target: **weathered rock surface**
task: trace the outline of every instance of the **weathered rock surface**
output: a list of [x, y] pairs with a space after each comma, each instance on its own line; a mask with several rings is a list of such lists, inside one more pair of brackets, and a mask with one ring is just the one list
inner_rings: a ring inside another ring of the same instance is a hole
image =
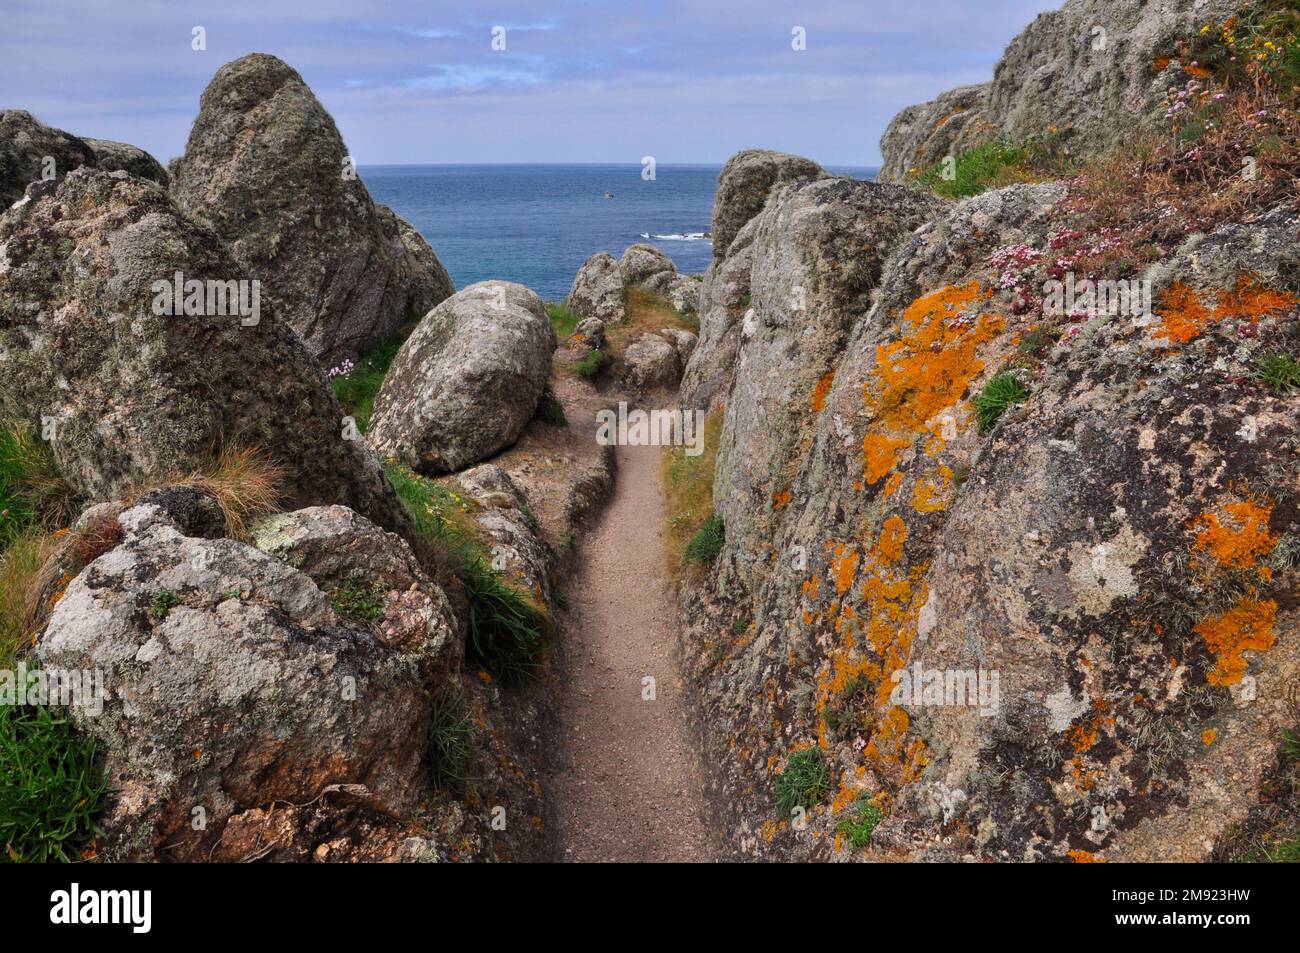
[[682, 367], [680, 354], [674, 343], [657, 334], [645, 333], [625, 349], [623, 356], [625, 368], [624, 380], [630, 387], [646, 390], [675, 386], [680, 380]]
[[792, 473], [812, 443], [812, 433], [850, 336], [865, 318], [885, 260], [907, 237], [944, 207], [942, 201], [907, 188], [836, 178], [783, 188], [756, 220], [750, 284], [752, 303], [740, 329], [735, 382], [728, 397], [714, 483], [714, 511], [723, 518], [733, 552], [758, 552], [760, 540], [771, 535], [766, 516], [783, 513]]
[[992, 83], [949, 91], [930, 102], [903, 110], [888, 127], [880, 143], [884, 161], [879, 181], [904, 182], [910, 169], [925, 169], [980, 142], [1000, 138], [1018, 142], [1048, 135], [1064, 138], [1075, 151], [1101, 151], [1131, 141], [1135, 128], [1147, 126], [1163, 113], [1168, 87], [1184, 83], [1187, 75], [1178, 61], [1175, 41], [1194, 34], [1200, 25], [1223, 20], [1246, 5], [1240, 0], [1069, 0], [1058, 10], [1042, 13], [1011, 42], [996, 66]]
[[720, 174], [713, 208], [711, 233], [715, 263], [726, 258], [732, 242], [743, 226], [761, 211], [775, 186], [808, 181], [827, 176], [827, 172], [814, 162], [799, 156], [765, 150], [744, 150], [730, 157]]
[[[51, 446], [64, 478], [86, 499], [117, 499], [139, 484], [202, 468], [229, 441], [256, 446], [286, 468], [287, 505], [342, 503], [391, 528], [405, 525], [405, 517], [375, 458], [363, 441], [345, 439], [344, 415], [316, 363], [266, 299], [256, 314], [234, 307], [239, 294], [198, 306], [196, 315], [154, 313], [159, 300], [170, 301], [154, 284], [182, 280], [222, 284], [247, 279], [216, 235], [182, 215], [160, 187], [122, 172], [104, 173], [82, 167], [56, 182], [35, 187], [32, 200], [0, 217], [0, 416], [54, 429]], [[252, 304], [251, 285], [246, 285], [245, 304]]]
[[[885, 267], [869, 311], [850, 326], [833, 379], [819, 402], [810, 402], [807, 450], [788, 457], [772, 439], [772, 473], [785, 461], [789, 480], [763, 504], [760, 533], [729, 512], [723, 553], [703, 593], [687, 594], [686, 682], [698, 691], [706, 764], [717, 765], [710, 799], [737, 856], [832, 858], [849, 852], [834, 831], [854, 805], [873, 798], [885, 814], [871, 850], [910, 859], [1205, 860], [1253, 816], [1276, 774], [1287, 686], [1300, 674], [1300, 640], [1294, 596], [1299, 522], [1294, 427], [1300, 393], [1276, 394], [1254, 383], [1252, 367], [1297, 306], [1296, 214], [1285, 209], [1199, 239], [1147, 274], [1156, 285], [1154, 315], [1098, 316], [1055, 331], [1056, 345], [1019, 371], [1029, 391], [986, 435], [975, 424], [972, 402], [991, 376], [1025, 362], [1019, 343], [1042, 314], [1018, 314], [993, 253], [1015, 245], [1046, 249], [1063, 220], [1062, 186], [1036, 185], [1007, 188], [962, 202], [909, 237]], [[774, 808], [771, 790], [791, 751], [810, 746], [822, 754], [832, 789], [811, 811], [810, 832], [794, 832]], [[738, 472], [721, 454], [714, 500], [725, 507]], [[919, 672], [939, 672], [939, 695], [927, 695], [909, 682]], [[944, 680], [967, 679], [982, 692], [944, 696]], [[737, 364], [735, 390], [749, 389], [750, 362]], [[724, 432], [723, 445], [737, 446], [745, 435]], [[766, 293], [755, 278], [755, 313]], [[780, 392], [774, 379], [754, 397]]]
[[0, 109], [0, 211], [22, 198], [28, 184], [40, 181], [52, 181], [78, 167], [95, 164], [95, 153], [85, 141], [63, 131], [45, 125], [23, 109]]
[[439, 668], [425, 673], [433, 681], [443, 681], [459, 668], [464, 648], [455, 637], [456, 620], [444, 593], [426, 574], [404, 539], [379, 527], [345, 506], [311, 507], [266, 518], [254, 530], [253, 545], [310, 577], [324, 593], [364, 593], [366, 600], [380, 607], [373, 620], [376, 635], [385, 646], [406, 652], [413, 652]]
[[154, 157], [144, 150], [130, 144], [108, 140], [89, 138], [83, 140], [94, 153], [94, 167], [101, 171], [124, 171], [136, 176], [153, 181], [165, 187], [169, 184], [169, 178], [165, 169]]
[[676, 267], [670, 259], [655, 247], [645, 244], [633, 244], [625, 250], [619, 262], [619, 269], [624, 286], [649, 285], [653, 280], [656, 285], [660, 285], [676, 277]]
[[[415, 809], [427, 793], [424, 753], [430, 691], [423, 676], [446, 639], [398, 639], [363, 622], [345, 620], [308, 575], [239, 541], [185, 536], [158, 506], [145, 503], [117, 513], [122, 540], [79, 573], [57, 604], [35, 650], [45, 671], [97, 669], [104, 673], [104, 711], [73, 708], [74, 719], [98, 742], [111, 789], [102, 823], [101, 856], [123, 859], [204, 859], [232, 815], [282, 801], [301, 806], [339, 789], [369, 809], [400, 817]], [[351, 532], [334, 533], [344, 553], [381, 573], [402, 562], [403, 542], [354, 521]], [[277, 541], [293, 526], [304, 563], [313, 559], [309, 528], [346, 521], [338, 510], [287, 517]], [[196, 811], [206, 822], [195, 831]]]
[[469, 286], [428, 313], [398, 353], [377, 397], [368, 437], [381, 454], [429, 475], [455, 471], [482, 460], [514, 442], [536, 410], [549, 374], [557, 339], [544, 306], [535, 293], [520, 285], [495, 280]]
[[455, 290], [430, 249], [389, 210], [376, 206], [354, 168], [335, 124], [297, 72], [272, 55], [252, 54], [222, 66], [206, 89], [183, 157], [172, 165], [172, 194], [184, 211], [209, 225], [227, 243], [246, 274], [263, 282], [265, 296], [325, 366], [356, 356], [397, 328], [407, 315], [424, 313]]
[[585, 318], [593, 318], [609, 323], [622, 320], [625, 313], [624, 286], [618, 261], [606, 252], [598, 252], [587, 259], [576, 275], [567, 300], [570, 308]]

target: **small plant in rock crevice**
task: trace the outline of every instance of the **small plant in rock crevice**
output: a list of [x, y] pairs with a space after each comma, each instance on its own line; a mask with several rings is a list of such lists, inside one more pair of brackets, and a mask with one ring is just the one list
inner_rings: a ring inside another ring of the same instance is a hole
[[1256, 366], [1256, 380], [1273, 392], [1280, 395], [1300, 387], [1300, 363], [1286, 353], [1267, 353], [1258, 358]]
[[431, 709], [427, 754], [430, 779], [435, 788], [456, 794], [463, 791], [469, 779], [469, 769], [473, 754], [474, 725], [462, 695], [455, 691], [448, 691], [434, 699]]
[[149, 608], [151, 616], [155, 619], [160, 621], [165, 619], [172, 608], [179, 604], [179, 597], [173, 590], [164, 588], [154, 592], [150, 599]]
[[326, 595], [339, 617], [347, 621], [361, 625], [370, 625], [382, 619], [384, 612], [383, 590], [356, 573], [348, 577], [341, 585], [331, 588]]
[[710, 564], [716, 560], [725, 543], [725, 529], [722, 520], [715, 515], [707, 521], [686, 545], [685, 556], [688, 561], [700, 564]]
[[1024, 386], [1016, 376], [1010, 373], [1004, 372], [990, 379], [977, 397], [975, 402], [979, 431], [984, 434], [992, 430], [1008, 408], [1027, 399], [1029, 395]]
[[845, 818], [837, 827], [837, 831], [846, 836], [852, 849], [860, 849], [870, 845], [875, 828], [883, 818], [883, 813], [875, 804], [873, 799], [864, 796], [854, 804], [852, 816]]
[[798, 807], [809, 810], [826, 796], [830, 787], [829, 773], [823, 753], [818, 748], [806, 748], [795, 752], [789, 758], [785, 768], [776, 779], [775, 790], [777, 811], [783, 816], [788, 816]]

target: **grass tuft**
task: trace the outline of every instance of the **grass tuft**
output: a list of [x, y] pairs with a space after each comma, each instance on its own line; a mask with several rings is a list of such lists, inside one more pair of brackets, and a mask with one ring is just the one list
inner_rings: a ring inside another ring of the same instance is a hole
[[980, 433], [987, 433], [993, 429], [1002, 416], [1011, 405], [1025, 401], [1030, 394], [1017, 378], [1009, 373], [1001, 373], [990, 379], [976, 399], [976, 413]]
[[258, 448], [231, 444], [221, 450], [212, 466], [204, 471], [197, 471], [157, 484], [189, 486], [211, 494], [221, 508], [230, 538], [244, 540], [248, 538], [248, 525], [259, 517], [277, 511], [288, 471], [273, 462]]
[[571, 309], [566, 301], [560, 302], [548, 302], [545, 306], [557, 337], [561, 340], [568, 338], [574, 331], [578, 323], [582, 320], [582, 316]]
[[710, 518], [688, 542], [685, 549], [685, 559], [700, 564], [711, 564], [720, 553], [725, 543], [725, 530], [722, 520], [715, 515]]
[[939, 195], [951, 198], [962, 198], [976, 195], [990, 188], [997, 188], [1029, 180], [1031, 175], [1025, 170], [1031, 155], [1027, 149], [1000, 142], [981, 144], [952, 158], [952, 178], [944, 178], [944, 162], [921, 175], [922, 185]]
[[457, 794], [463, 791], [469, 778], [468, 774], [473, 752], [474, 727], [462, 695], [457, 692], [447, 692], [433, 699], [427, 749], [430, 780], [436, 789]]
[[661, 474], [667, 502], [667, 531], [665, 535], [665, 549], [672, 577], [677, 581], [688, 566], [687, 547], [714, 516], [712, 495], [717, 452], [724, 413], [719, 408], [704, 421], [704, 452], [695, 456], [688, 455], [683, 447], [673, 447], [665, 449]]
[[79, 860], [81, 849], [95, 834], [93, 818], [106, 788], [96, 757], [93, 740], [79, 737], [67, 715], [44, 707], [0, 705], [0, 843], [6, 859], [16, 862], [71, 862]]
[[830, 789], [829, 773], [822, 751], [817, 748], [806, 748], [795, 752], [789, 758], [785, 768], [776, 779], [775, 789], [777, 808], [781, 816], [788, 816], [798, 807], [809, 810], [824, 798]]
[[8, 548], [0, 554], [0, 669], [12, 669], [18, 657], [32, 642], [36, 634], [33, 630], [31, 604], [43, 568], [55, 549], [56, 544], [52, 537], [36, 529], [29, 529], [10, 541]]
[[857, 849], [869, 846], [875, 828], [883, 818], [883, 814], [870, 797], [862, 797], [855, 803], [852, 816], [841, 821], [837, 828], [838, 833], [846, 835], [852, 848]]
[[19, 423], [0, 427], [0, 547], [4, 547], [29, 528], [40, 523], [62, 526], [71, 520], [75, 504], [75, 494], [59, 474], [52, 450], [30, 427]]
[[1277, 394], [1283, 394], [1300, 387], [1300, 363], [1286, 353], [1270, 353], [1262, 356], [1257, 360], [1255, 379]]
[[346, 621], [361, 625], [370, 625], [380, 620], [384, 614], [383, 591], [372, 584], [361, 575], [353, 573], [340, 586], [332, 587], [326, 595], [338, 615]]

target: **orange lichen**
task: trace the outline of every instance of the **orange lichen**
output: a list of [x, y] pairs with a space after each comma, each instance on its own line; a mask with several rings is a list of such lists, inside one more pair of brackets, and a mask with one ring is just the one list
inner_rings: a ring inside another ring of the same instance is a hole
[[885, 565], [890, 565], [897, 562], [902, 557], [902, 550], [907, 537], [907, 528], [902, 518], [895, 514], [887, 518], [883, 524], [881, 534], [875, 550], [880, 562]]
[[897, 467], [899, 451], [911, 445], [934, 417], [956, 405], [984, 365], [975, 355], [977, 348], [1003, 330], [1004, 319], [991, 315], [974, 316], [974, 310], [992, 295], [976, 281], [960, 286], [949, 286], [915, 300], [905, 310], [899, 322], [900, 337], [876, 348], [876, 369], [864, 385], [864, 399], [875, 424], [863, 439], [865, 479], [873, 485]]
[[[1184, 344], [1202, 335], [1213, 325], [1227, 318], [1234, 318], [1254, 321], [1290, 310], [1299, 300], [1295, 294], [1264, 288], [1253, 275], [1241, 275], [1233, 289], [1206, 289], [1199, 293], [1181, 282], [1175, 283], [1165, 292], [1157, 315], [1163, 320], [1154, 334], [1177, 344]], [[1213, 296], [1215, 304], [1211, 309], [1205, 302], [1205, 298]]]
[[951, 502], [947, 499], [947, 492], [953, 482], [953, 471], [947, 465], [941, 465], [936, 473], [937, 479], [929, 478], [917, 481], [913, 489], [913, 506], [918, 512], [927, 513], [945, 510]]
[[1202, 735], [1202, 740], [1204, 745], [1209, 746], [1213, 744], [1217, 738], [1217, 730], [1212, 728], [1207, 728]]
[[1208, 648], [1216, 657], [1216, 664], [1207, 677], [1208, 683], [1216, 685], [1229, 685], [1239, 683], [1247, 667], [1244, 651], [1266, 651], [1276, 643], [1274, 628], [1277, 612], [1277, 602], [1249, 597], [1222, 613], [1195, 625], [1193, 630], [1203, 638]]
[[773, 510], [779, 511], [785, 508], [790, 502], [792, 498], [792, 494], [789, 490], [773, 494]]
[[1273, 506], [1248, 500], [1226, 504], [1220, 508], [1220, 512], [1205, 512], [1193, 522], [1193, 528], [1197, 530], [1195, 549], [1209, 553], [1220, 566], [1241, 569], [1253, 568], [1274, 549], [1277, 539], [1268, 529]]
[[831, 370], [822, 377], [815, 386], [813, 391], [811, 407], [813, 412], [820, 413], [825, 407], [826, 399], [835, 378], [835, 371]]
[[860, 555], [855, 551], [847, 550], [845, 546], [838, 545], [831, 562], [831, 575], [835, 582], [837, 593], [842, 594], [847, 591], [852, 584], [856, 573]]
[[903, 471], [895, 471], [890, 476], [883, 489], [883, 495], [887, 497], [891, 496], [896, 492], [904, 477]]
[[1086, 850], [1075, 849], [1067, 851], [1067, 855], [1072, 862], [1077, 863], [1106, 863], [1105, 858]]

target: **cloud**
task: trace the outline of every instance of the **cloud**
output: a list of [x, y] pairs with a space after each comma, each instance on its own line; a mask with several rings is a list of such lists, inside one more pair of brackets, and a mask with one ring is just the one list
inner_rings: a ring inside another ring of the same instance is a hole
[[[6, 0], [6, 30], [0, 36], [0, 105], [28, 108], [47, 122], [80, 134], [132, 141], [165, 159], [181, 152], [203, 89], [220, 64], [255, 50], [277, 54], [301, 72], [334, 117], [361, 162], [632, 161], [653, 153], [663, 162], [719, 162], [741, 147], [763, 146], [800, 152], [828, 164], [875, 164], [879, 134], [897, 110], [955, 85], [986, 80], [1007, 41], [1053, 0], [1007, 0], [977, 5], [951, 0], [874, 0], [850, 5], [838, 0], [791, 5], [777, 0], [646, 0], [498, 1], [487, 11], [456, 3], [403, 0], [361, 7], [352, 0], [304, 0], [270, 5], [263, 0], [203, 0], [183, 5], [164, 0]], [[805, 29], [808, 49], [796, 53], [789, 42], [795, 25]], [[207, 50], [191, 50], [191, 29], [206, 29]], [[506, 50], [492, 49], [492, 27], [506, 27]]]

